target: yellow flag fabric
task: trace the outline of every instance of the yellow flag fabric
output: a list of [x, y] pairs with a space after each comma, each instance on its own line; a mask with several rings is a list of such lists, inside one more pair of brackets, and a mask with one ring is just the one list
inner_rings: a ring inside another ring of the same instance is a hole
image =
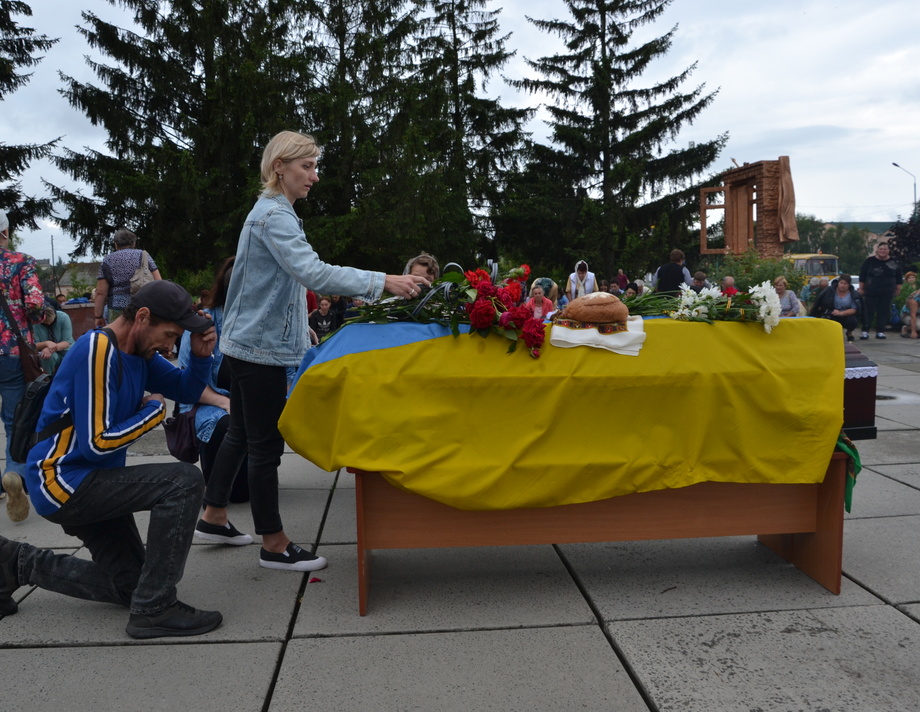
[[396, 329], [431, 333], [431, 325], [349, 325], [318, 350], [341, 356], [313, 364], [302, 373], [280, 421], [281, 432], [294, 450], [327, 471], [347, 466], [380, 473], [395, 486], [464, 510], [544, 507], [597, 500], [630, 493], [687, 486], [698, 482], [811, 483], [822, 481], [843, 422], [844, 348], [839, 325], [823, 319], [785, 319], [768, 335], [757, 323], [692, 323], [661, 319], [646, 319], [647, 340], [638, 358], [593, 348], [554, 348], [547, 342], [538, 361], [520, 352], [506, 354], [508, 341], [494, 334], [485, 339], [475, 334], [427, 338], [397, 346], [374, 348]]

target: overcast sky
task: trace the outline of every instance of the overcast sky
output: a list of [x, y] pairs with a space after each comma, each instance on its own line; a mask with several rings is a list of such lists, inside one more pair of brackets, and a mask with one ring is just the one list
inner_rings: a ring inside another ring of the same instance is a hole
[[[637, 31], [637, 38], [662, 34], [679, 24], [672, 50], [646, 74], [642, 86], [677, 74], [695, 62], [698, 66], [685, 89], [705, 82], [707, 90], [719, 90], [715, 102], [677, 139], [680, 145], [730, 132], [730, 140], [715, 169], [729, 169], [732, 157], [740, 163], [790, 156], [798, 211], [829, 221], [891, 221], [909, 215], [914, 195], [914, 178], [891, 164], [895, 162], [914, 175], [920, 175], [920, 19], [915, 0], [774, 0], [770, 4], [731, 0], [675, 0], [654, 26]], [[30, 84], [0, 102], [0, 141], [7, 143], [38, 143], [62, 136], [61, 145], [79, 151], [85, 146], [104, 150], [105, 135], [60, 96], [57, 69], [89, 81], [95, 80], [82, 58], [90, 51], [74, 26], [81, 24], [80, 9], [89, 9], [113, 21], [126, 15], [103, 0], [31, 0], [33, 17], [18, 20], [59, 41], [35, 71]], [[566, 17], [561, 0], [493, 0], [491, 7], [503, 9], [500, 21], [518, 55], [503, 72], [514, 79], [528, 72], [522, 60], [551, 54], [557, 41], [538, 32], [523, 16], [545, 19]], [[55, 255], [67, 260], [74, 243], [51, 223], [37, 233], [19, 233], [20, 249], [39, 258], [50, 258], [52, 237]], [[44, 161], [35, 165], [22, 177], [27, 193], [43, 193], [40, 177], [59, 185], [73, 185]], [[518, 104], [535, 101], [530, 97], [517, 97], [494, 81], [488, 90]], [[546, 135], [539, 118], [530, 128], [538, 138]]]

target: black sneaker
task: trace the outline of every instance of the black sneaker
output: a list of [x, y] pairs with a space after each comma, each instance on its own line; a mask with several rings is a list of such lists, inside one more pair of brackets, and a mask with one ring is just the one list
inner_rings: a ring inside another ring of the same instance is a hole
[[862, 331], [860, 335], [860, 340], [867, 340], [869, 339], [869, 335], [867, 331]]
[[152, 615], [132, 614], [126, 627], [126, 632], [133, 638], [144, 639], [162, 637], [193, 636], [209, 632], [218, 626], [222, 621], [222, 615], [216, 611], [210, 611], [198, 610], [177, 600], [173, 605], [158, 614]]
[[281, 553], [274, 553], [261, 548], [260, 553], [260, 566], [271, 569], [299, 571], [313, 571], [322, 569], [327, 566], [327, 560], [323, 557], [313, 555], [293, 543], [289, 543], [285, 551]]
[[877, 332], [876, 335], [876, 339], [886, 339], [886, 334], [882, 332]]
[[223, 526], [211, 524], [201, 519], [197, 523], [194, 534], [195, 538], [205, 540], [210, 542], [226, 544], [234, 546], [244, 546], [252, 543], [253, 539], [251, 535], [241, 533], [229, 522]]
[[11, 541], [0, 535], [0, 616], [14, 615], [18, 610], [18, 605], [12, 597], [14, 592], [19, 588], [20, 584], [18, 578], [18, 556], [22, 543]]

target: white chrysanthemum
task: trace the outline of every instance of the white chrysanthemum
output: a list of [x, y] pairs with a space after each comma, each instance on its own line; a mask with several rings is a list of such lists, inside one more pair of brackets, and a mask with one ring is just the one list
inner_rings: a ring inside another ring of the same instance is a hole
[[749, 291], [751, 295], [752, 301], [758, 308], [759, 314], [759, 320], [763, 322], [765, 333], [771, 333], [773, 328], [779, 324], [781, 311], [782, 310], [779, 298], [773, 286], [768, 280], [759, 285], [750, 287]]
[[683, 284], [680, 287], [679, 303], [681, 307], [690, 308], [698, 302], [699, 298], [696, 292], [691, 289], [689, 285]]
[[722, 293], [719, 287], [713, 286], [705, 287], [701, 290], [700, 295], [701, 298], [715, 300], [722, 298]]

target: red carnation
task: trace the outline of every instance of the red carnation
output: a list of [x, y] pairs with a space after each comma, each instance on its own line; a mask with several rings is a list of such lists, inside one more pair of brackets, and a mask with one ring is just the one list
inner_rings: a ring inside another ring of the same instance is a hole
[[510, 295], [512, 299], [512, 303], [507, 305], [509, 307], [517, 303], [521, 300], [522, 290], [520, 282], [512, 281], [506, 285], [505, 289]]
[[487, 280], [478, 283], [476, 287], [478, 298], [488, 298], [498, 296], [499, 290]]
[[463, 273], [472, 288], [476, 288], [483, 282], [491, 284], [490, 274], [484, 270], [480, 268], [474, 271], [467, 271]]
[[494, 307], [489, 299], [477, 299], [473, 306], [469, 316], [471, 325], [475, 329], [487, 329], [491, 327], [495, 318], [496, 312]]
[[512, 315], [510, 318], [517, 328], [523, 328], [527, 321], [533, 319], [533, 312], [524, 305], [519, 305], [510, 309], [508, 313]]
[[537, 349], [543, 344], [545, 335], [543, 322], [535, 319], [531, 318], [524, 325], [522, 329], [522, 337], [526, 345], [531, 349]]

